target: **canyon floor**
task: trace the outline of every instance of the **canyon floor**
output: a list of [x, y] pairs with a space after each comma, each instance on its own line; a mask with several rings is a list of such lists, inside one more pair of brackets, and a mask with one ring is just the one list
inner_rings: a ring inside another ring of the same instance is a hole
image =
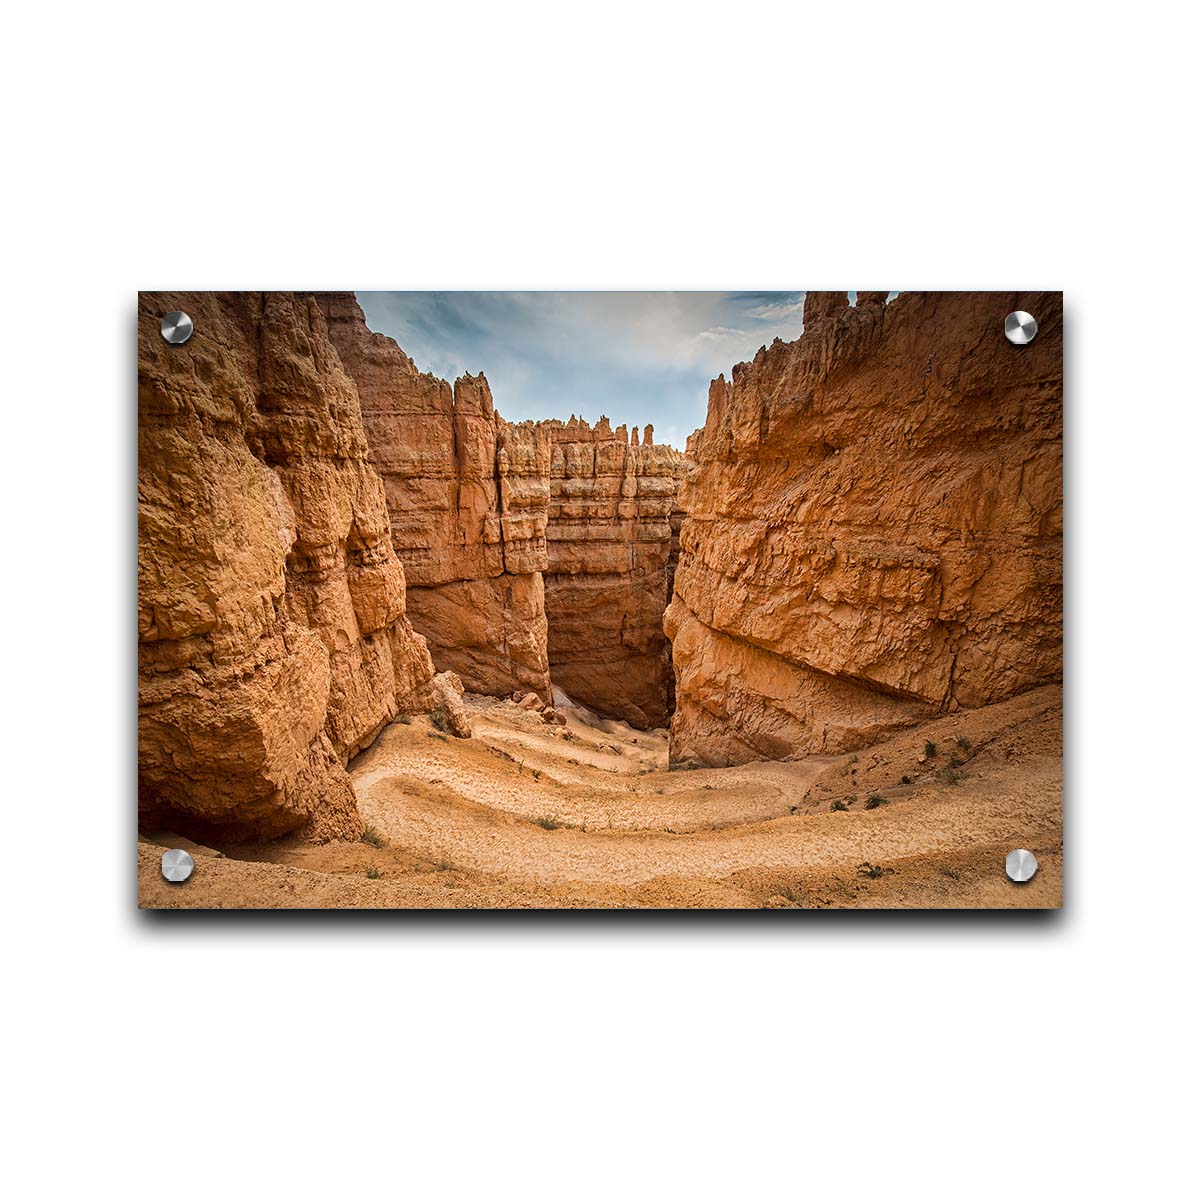
[[[1045, 686], [995, 706], [942, 718], [854, 754], [709, 769], [667, 770], [667, 731], [644, 732], [598, 717], [558, 695], [566, 726], [552, 726], [508, 700], [467, 696], [475, 737], [463, 740], [441, 733], [424, 715], [394, 722], [350, 767], [369, 841], [315, 845], [288, 840], [261, 845], [203, 847], [163, 832], [139, 840], [139, 903], [150, 908], [1047, 908], [1061, 905], [1062, 689]], [[164, 845], [190, 848], [197, 866], [189, 882], [175, 886], [162, 880], [158, 863]], [[1036, 853], [1040, 870], [1026, 885], [1011, 884], [1003, 872], [1005, 854], [1018, 845]]]

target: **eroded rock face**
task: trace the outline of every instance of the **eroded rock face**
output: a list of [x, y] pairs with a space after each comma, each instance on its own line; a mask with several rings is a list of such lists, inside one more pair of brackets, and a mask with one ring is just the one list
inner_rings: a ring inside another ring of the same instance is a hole
[[427, 638], [436, 666], [457, 672], [468, 690], [498, 695], [529, 691], [551, 703], [550, 679], [596, 711], [645, 727], [667, 723], [673, 678], [662, 623], [673, 571], [672, 536], [681, 522], [677, 491], [684, 457], [671, 447], [654, 445], [652, 426], [640, 435], [575, 420], [512, 424], [496, 413], [486, 378], [467, 375], [451, 385], [419, 370], [392, 339], [369, 330], [356, 299], [347, 293], [318, 296], [339, 354], [358, 387], [372, 462], [384, 480], [394, 546], [408, 577], [408, 608], [414, 627]]
[[[907, 293], [885, 306], [886, 293], [859, 293], [855, 308], [839, 293], [809, 293], [802, 338], [774, 344], [711, 385], [706, 426], [688, 442], [697, 466], [684, 485], [680, 558], [665, 626], [673, 642], [677, 706], [671, 733], [671, 758], [717, 764], [853, 749], [938, 713], [980, 706], [1062, 678], [1062, 330], [1060, 293]], [[1003, 317], [1018, 308], [1035, 314], [1040, 330], [1033, 344], [1015, 348], [1002, 336]]]
[[[329, 339], [322, 311], [311, 297], [288, 293], [142, 294], [139, 304], [139, 797], [144, 823], [191, 827], [228, 838], [272, 836], [300, 827], [314, 837], [355, 836], [362, 828], [343, 763], [398, 712], [428, 707], [432, 667], [427, 650], [406, 619], [404, 573], [391, 547], [382, 483], [368, 462], [356, 391]], [[168, 346], [159, 335], [160, 314], [179, 308], [192, 315], [196, 331], [184, 346]]]
[[684, 467], [683, 455], [668, 445], [654, 445], [652, 426], [641, 440], [635, 427], [632, 440], [623, 425], [614, 431], [603, 417], [594, 427], [573, 417], [567, 422], [543, 422], [552, 440], [549, 519], [547, 527], [548, 561], [545, 578], [550, 667], [555, 683], [571, 697], [607, 716], [623, 719], [640, 728], [665, 726], [671, 711], [670, 648], [661, 625], [673, 576], [672, 516], [678, 513], [678, 486]]
[[520, 687], [550, 699], [542, 570], [546, 567], [546, 522], [550, 449], [549, 435], [534, 424], [511, 425], [496, 414], [484, 375], [462, 377], [453, 385], [420, 371], [391, 338], [370, 331], [354, 295], [340, 293], [317, 296], [342, 361], [357, 384], [372, 462], [383, 479], [394, 549], [404, 565], [408, 586], [408, 610], [414, 627], [426, 637], [437, 668], [456, 671], [469, 691], [505, 695]]

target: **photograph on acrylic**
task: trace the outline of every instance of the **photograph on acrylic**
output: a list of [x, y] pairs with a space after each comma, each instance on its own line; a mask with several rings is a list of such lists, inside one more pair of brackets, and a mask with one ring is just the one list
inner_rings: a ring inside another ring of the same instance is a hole
[[1063, 336], [1060, 292], [142, 292], [138, 308], [138, 899], [148, 909], [1050, 909], [1062, 904], [1063, 548]]

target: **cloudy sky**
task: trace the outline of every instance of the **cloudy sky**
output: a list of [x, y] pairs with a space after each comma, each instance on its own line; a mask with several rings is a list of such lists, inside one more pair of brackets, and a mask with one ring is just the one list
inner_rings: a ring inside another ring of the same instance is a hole
[[392, 337], [421, 368], [451, 381], [465, 372], [487, 374], [499, 412], [510, 420], [608, 416], [613, 426], [654, 424], [655, 440], [683, 447], [689, 433], [705, 421], [709, 381], [776, 338], [795, 339], [802, 330], [803, 292], [560, 292], [358, 292], [369, 327]]

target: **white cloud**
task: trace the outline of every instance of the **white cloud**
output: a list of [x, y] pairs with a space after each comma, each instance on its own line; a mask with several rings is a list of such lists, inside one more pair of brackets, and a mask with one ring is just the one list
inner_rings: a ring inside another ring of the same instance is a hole
[[603, 413], [616, 425], [656, 424], [658, 439], [682, 446], [691, 430], [706, 422], [708, 382], [777, 337], [791, 340], [801, 331], [803, 293], [630, 292], [447, 292], [439, 293], [360, 293], [370, 327], [393, 337], [421, 368], [451, 379], [465, 371], [487, 373], [499, 411], [510, 420], [565, 418], [573, 411], [593, 422]]

